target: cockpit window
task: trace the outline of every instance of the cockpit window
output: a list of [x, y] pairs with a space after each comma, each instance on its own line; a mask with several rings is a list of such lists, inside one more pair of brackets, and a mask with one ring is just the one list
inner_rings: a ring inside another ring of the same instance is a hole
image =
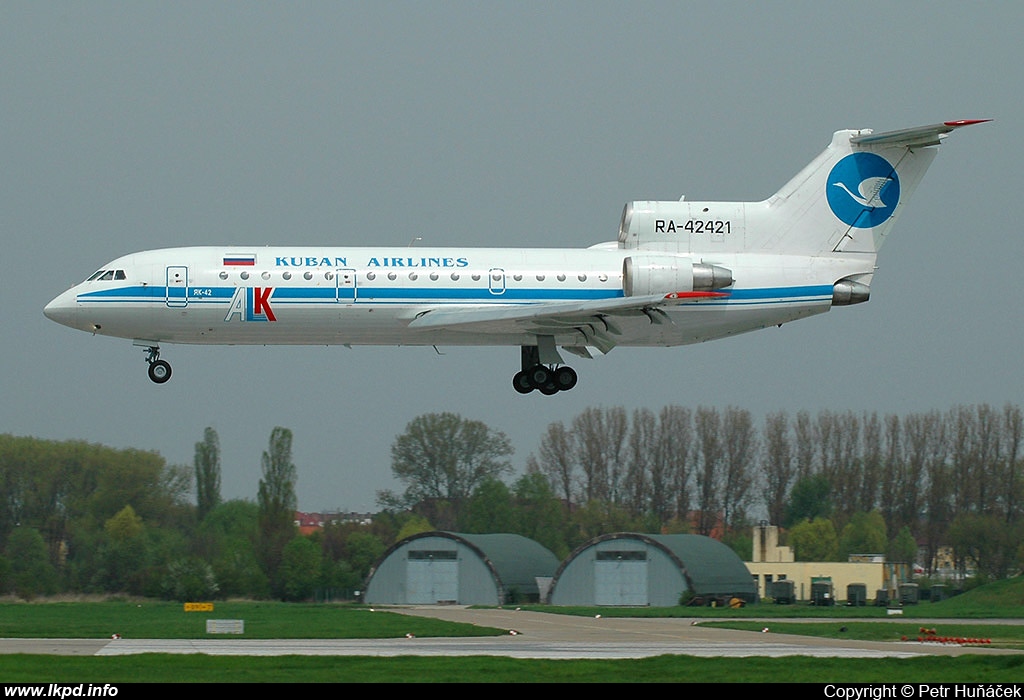
[[89, 277], [86, 281], [99, 281], [122, 280], [126, 280], [126, 274], [124, 270], [99, 270]]

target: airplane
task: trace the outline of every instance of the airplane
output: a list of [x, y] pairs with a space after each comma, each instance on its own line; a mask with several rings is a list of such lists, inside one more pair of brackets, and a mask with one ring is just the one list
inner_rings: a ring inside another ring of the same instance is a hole
[[45, 305], [44, 314], [58, 323], [93, 334], [129, 339], [145, 351], [149, 378], [158, 385], [170, 380], [171, 366], [160, 357], [161, 344], [272, 345], [519, 346], [520, 367], [511, 380], [516, 392], [551, 395], [574, 388], [578, 373], [565, 363], [561, 351], [588, 359], [620, 347], [688, 345], [774, 326], [868, 300], [879, 250], [938, 151], [935, 147], [953, 130], [992, 120], [973, 118], [879, 133], [869, 129], [836, 131], [827, 148], [770, 198], [757, 202], [703, 201], [630, 201], [622, 211], [617, 240], [577, 249], [558, 248], [211, 246], [167, 248], [133, 253], [113, 260]]

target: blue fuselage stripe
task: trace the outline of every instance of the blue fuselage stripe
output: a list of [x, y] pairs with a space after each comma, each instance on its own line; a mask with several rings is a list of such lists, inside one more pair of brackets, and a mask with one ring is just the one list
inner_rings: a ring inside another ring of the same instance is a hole
[[[454, 288], [397, 288], [361, 286], [357, 288], [327, 288], [278, 286], [273, 288], [273, 303], [294, 304], [352, 302], [354, 296], [357, 303], [472, 303], [476, 302], [509, 303], [541, 303], [549, 301], [584, 301], [623, 298], [622, 290], [609, 291], [605, 290], [511, 289], [492, 291], [485, 288], [464, 289]], [[726, 297], [698, 300], [702, 304], [786, 302], [831, 298], [833, 290], [831, 285], [809, 285], [803, 286], [729, 290]], [[78, 295], [77, 300], [81, 303], [143, 303], [162, 302], [168, 298], [168, 288], [159, 286], [131, 286], [86, 292]], [[188, 288], [188, 304], [221, 304], [230, 302], [237, 287], [215, 287], [193, 286]], [[183, 291], [175, 287], [173, 299], [184, 301]]]

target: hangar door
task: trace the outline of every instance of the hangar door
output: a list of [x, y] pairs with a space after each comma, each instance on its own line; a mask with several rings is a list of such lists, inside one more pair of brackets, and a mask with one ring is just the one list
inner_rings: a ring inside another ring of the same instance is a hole
[[628, 550], [624, 551], [604, 550], [596, 552], [595, 567], [595, 604], [600, 605], [617, 606], [648, 605], [648, 563], [645, 551]]
[[407, 604], [434, 604], [440, 602], [458, 602], [458, 569], [457, 552], [453, 550], [409, 550], [406, 571]]

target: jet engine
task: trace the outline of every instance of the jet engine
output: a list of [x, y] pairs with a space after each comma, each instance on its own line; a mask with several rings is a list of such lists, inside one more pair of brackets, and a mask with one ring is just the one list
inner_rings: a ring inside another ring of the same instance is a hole
[[667, 294], [675, 292], [702, 291], [709, 292], [725, 288], [733, 284], [732, 271], [719, 266], [705, 263], [694, 263], [690, 258], [666, 255], [638, 255], [625, 258], [623, 265], [623, 275], [624, 295], [629, 296], [642, 296], [656, 294]]

